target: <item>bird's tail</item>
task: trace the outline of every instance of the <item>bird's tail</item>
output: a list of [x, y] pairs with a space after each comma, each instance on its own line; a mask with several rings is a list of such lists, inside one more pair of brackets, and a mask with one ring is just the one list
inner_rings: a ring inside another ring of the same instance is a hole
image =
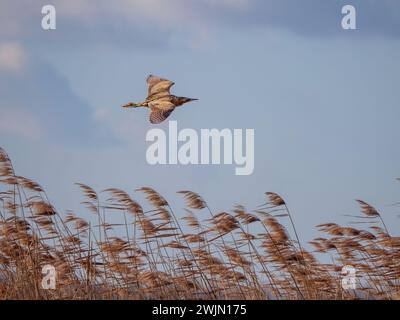
[[135, 103], [131, 102], [129, 103], [128, 103], [122, 106], [122, 107], [127, 108], [133, 108], [142, 106], [142, 103]]

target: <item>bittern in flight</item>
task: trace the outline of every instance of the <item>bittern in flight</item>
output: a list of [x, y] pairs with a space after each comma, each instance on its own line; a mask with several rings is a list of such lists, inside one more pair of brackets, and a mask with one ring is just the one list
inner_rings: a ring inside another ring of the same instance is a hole
[[170, 88], [175, 84], [172, 81], [158, 77], [159, 76], [149, 75], [147, 79], [148, 89], [148, 95], [145, 101], [140, 103], [129, 103], [122, 106], [128, 108], [145, 107], [150, 108], [150, 121], [152, 124], [156, 124], [160, 123], [166, 119], [172, 112], [175, 108], [184, 104], [191, 101], [198, 100], [198, 99], [189, 98], [185, 97], [180, 97], [170, 94]]

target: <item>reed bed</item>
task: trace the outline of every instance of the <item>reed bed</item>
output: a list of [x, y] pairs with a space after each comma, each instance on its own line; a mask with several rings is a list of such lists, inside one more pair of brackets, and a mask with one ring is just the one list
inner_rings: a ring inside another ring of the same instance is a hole
[[[82, 205], [89, 214], [77, 214], [71, 211], [61, 215], [50, 202], [43, 188], [36, 182], [16, 174], [7, 153], [0, 147], [0, 299], [396, 299], [400, 298], [400, 238], [390, 234], [380, 212], [364, 201], [358, 200], [362, 212], [351, 217], [352, 222], [359, 222], [363, 229], [341, 226], [335, 223], [327, 223], [316, 226], [324, 235], [305, 244], [300, 242], [293, 219], [284, 199], [274, 192], [265, 193], [265, 202], [251, 211], [238, 204], [226, 212], [213, 212], [201, 196], [191, 191], [179, 191], [178, 196], [185, 198], [186, 208], [175, 211], [167, 200], [152, 188], [144, 187], [132, 191], [132, 195], [120, 189], [112, 188], [98, 192], [83, 183], [76, 184], [82, 191]], [[357, 289], [343, 289], [342, 284], [344, 266], [353, 266], [356, 271]], [[51, 265], [56, 270], [55, 289], [43, 288], [44, 267]], [[133, 199], [145, 196], [144, 206]]]

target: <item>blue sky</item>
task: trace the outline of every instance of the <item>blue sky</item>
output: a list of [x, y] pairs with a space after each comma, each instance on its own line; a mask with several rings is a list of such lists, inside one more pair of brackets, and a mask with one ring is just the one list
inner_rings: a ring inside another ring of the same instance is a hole
[[[41, 7], [49, 1], [0, 0], [0, 145], [10, 154], [18, 173], [40, 182], [60, 211], [71, 209], [79, 210], [82, 197], [74, 182], [83, 182], [99, 190], [111, 187], [123, 188], [140, 199], [132, 190], [148, 185], [159, 191], [178, 209], [184, 205], [174, 191], [189, 189], [200, 193], [215, 211], [229, 209], [238, 202], [252, 209], [264, 202], [263, 192], [272, 191], [282, 194], [291, 209], [302, 239], [311, 240], [316, 234], [314, 225], [325, 222], [347, 222], [346, 214], [355, 214], [359, 211], [354, 199], [363, 199], [381, 211], [392, 232], [398, 231], [398, 209], [390, 205], [399, 200], [400, 153], [399, 146], [400, 92], [398, 88], [400, 73], [400, 3], [396, 1], [325, 1], [321, 0], [283, 1], [232, 0], [170, 1], [51, 1], [57, 10], [57, 29], [49, 32], [41, 29]], [[146, 93], [145, 79], [150, 72], [176, 81], [173, 93], [201, 99], [174, 112], [171, 118], [178, 121], [178, 128], [255, 128], [255, 170], [252, 176], [234, 176], [234, 166], [151, 166], [146, 163], [146, 132], [153, 127], [148, 121], [147, 110], [122, 110], [120, 104], [143, 99]], [[346, 31], [341, 28], [341, 6], [349, 3], [357, 7], [357, 31]]]

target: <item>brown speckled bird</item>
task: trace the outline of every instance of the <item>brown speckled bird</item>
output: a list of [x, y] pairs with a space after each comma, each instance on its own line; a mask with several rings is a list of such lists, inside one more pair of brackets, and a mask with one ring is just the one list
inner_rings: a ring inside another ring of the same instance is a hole
[[189, 98], [185, 97], [180, 97], [170, 94], [170, 88], [175, 84], [172, 81], [158, 77], [159, 76], [149, 75], [147, 79], [148, 89], [148, 95], [145, 101], [140, 103], [128, 103], [122, 106], [128, 108], [145, 107], [150, 108], [150, 121], [152, 124], [156, 124], [160, 123], [166, 119], [172, 112], [175, 108], [184, 104], [191, 101], [198, 100], [198, 99]]

